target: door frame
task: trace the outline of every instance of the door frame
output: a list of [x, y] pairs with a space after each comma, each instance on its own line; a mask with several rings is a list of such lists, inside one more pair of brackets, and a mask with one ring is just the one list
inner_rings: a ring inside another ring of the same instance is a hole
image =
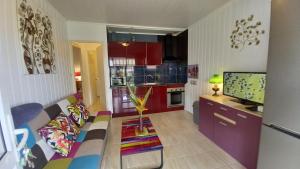
[[[109, 105], [109, 100], [112, 100], [109, 98], [112, 98], [110, 86], [109, 75], [108, 58], [106, 58], [107, 54], [107, 43], [105, 42], [93, 41], [75, 40], [70, 40], [69, 43], [70, 56], [71, 70], [72, 79], [73, 83], [73, 93], [77, 92], [76, 91], [76, 87], [74, 64], [73, 53], [73, 49], [74, 43], [96, 43], [101, 45], [102, 53], [102, 57], [104, 57], [99, 59], [103, 59], [103, 66], [98, 65], [98, 67], [99, 71], [102, 67], [103, 71], [104, 77], [104, 82], [105, 90], [103, 94], [105, 95], [105, 105], [104, 105], [106, 110], [111, 110], [109, 109], [113, 106], [111, 105]], [[97, 60], [99, 56], [97, 54]], [[96, 63], [99, 64], [99, 63], [100, 62]], [[107, 67], [107, 71], [106, 69]]]

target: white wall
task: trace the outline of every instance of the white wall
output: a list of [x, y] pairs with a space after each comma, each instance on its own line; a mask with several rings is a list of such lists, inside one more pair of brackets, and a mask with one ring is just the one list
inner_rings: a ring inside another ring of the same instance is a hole
[[[199, 64], [199, 78], [197, 81], [197, 85], [193, 86], [189, 82], [186, 86], [186, 104], [185, 109], [190, 112], [193, 111], [192, 106], [193, 102], [199, 99], [199, 96], [206, 94], [211, 94], [211, 87], [207, 82], [210, 76], [216, 73], [222, 74], [225, 71], [266, 71], [267, 60], [268, 52], [269, 36], [271, 0], [233, 0], [225, 5], [189, 27], [189, 35], [188, 60], [189, 64]], [[252, 13], [255, 17], [255, 21], [262, 21], [262, 27], [266, 30], [267, 34], [263, 35], [261, 43], [259, 46], [255, 46], [247, 47], [243, 50], [231, 49], [230, 42], [230, 36], [235, 24], [236, 20], [249, 17]]]
[[[69, 51], [67, 37], [66, 21], [48, 2], [47, 0], [31, 0], [38, 5], [43, 12], [47, 13], [52, 21], [54, 38], [57, 72], [56, 74], [46, 75], [25, 75], [20, 40], [19, 40], [16, 11], [16, 0], [0, 0], [0, 70], [0, 92], [3, 96], [0, 105], [3, 103], [3, 112], [0, 117], [5, 133], [5, 138], [8, 144], [8, 150], [15, 152], [15, 137], [12, 132], [14, 128], [10, 111], [10, 107], [12, 106], [30, 102], [38, 102], [44, 105], [49, 104], [59, 99], [72, 93], [72, 76], [70, 70], [70, 64]], [[9, 159], [2, 159], [1, 163], [5, 160], [7, 162], [15, 163], [8, 167], [8, 166], [1, 168], [13, 168], [13, 165], [17, 165], [13, 158]]]
[[49, 16], [52, 22], [56, 58], [57, 74], [37, 75], [25, 75], [20, 39], [19, 40], [16, 10], [16, 0], [1, 0], [0, 11], [1, 18], [0, 27], [1, 36], [0, 37], [0, 53], [1, 51], [0, 60], [0, 67], [1, 81], [0, 86], [2, 90], [4, 98], [8, 99], [10, 106], [31, 102], [38, 102], [44, 105], [49, 104], [66, 96], [73, 92], [72, 77], [71, 69], [67, 36], [66, 21], [62, 15], [57, 12], [55, 8], [53, 8], [47, 0], [30, 0], [38, 5], [43, 12]]
[[67, 23], [68, 33], [68, 38], [70, 41], [85, 42], [96, 42], [101, 43], [103, 51], [104, 65], [103, 69], [105, 77], [105, 82], [104, 80], [105, 85], [106, 101], [106, 108], [111, 111], [113, 110], [112, 101], [112, 92], [110, 88], [109, 73], [108, 59], [107, 46], [107, 37], [106, 24], [99, 23], [81, 22], [72, 21], [68, 21]]

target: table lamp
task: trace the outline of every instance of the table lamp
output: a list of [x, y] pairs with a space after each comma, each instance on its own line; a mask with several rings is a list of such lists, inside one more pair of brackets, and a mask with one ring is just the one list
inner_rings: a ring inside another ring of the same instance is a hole
[[220, 90], [218, 86], [218, 84], [222, 84], [223, 83], [223, 79], [222, 76], [218, 75], [219, 74], [215, 74], [209, 79], [209, 83], [214, 85], [215, 86], [211, 89], [215, 92], [213, 95], [214, 96], [218, 96], [217, 92]]

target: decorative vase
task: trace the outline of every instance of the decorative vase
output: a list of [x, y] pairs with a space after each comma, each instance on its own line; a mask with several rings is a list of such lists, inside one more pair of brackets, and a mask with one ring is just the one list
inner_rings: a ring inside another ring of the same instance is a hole
[[143, 117], [144, 116], [140, 115], [139, 120], [139, 125], [137, 126], [135, 131], [136, 135], [141, 137], [149, 135], [148, 134], [148, 132], [147, 128], [143, 126]]
[[141, 113], [139, 119], [140, 123], [139, 128], [140, 132], [143, 132], [143, 117]]

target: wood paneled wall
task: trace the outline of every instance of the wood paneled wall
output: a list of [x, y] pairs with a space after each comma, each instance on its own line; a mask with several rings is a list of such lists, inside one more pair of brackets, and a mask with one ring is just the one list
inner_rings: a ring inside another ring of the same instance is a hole
[[32, 102], [38, 102], [44, 105], [47, 105], [56, 101], [72, 93], [73, 92], [72, 67], [69, 53], [70, 50], [68, 45], [66, 21], [64, 17], [53, 8], [47, 0], [28, 0], [38, 5], [41, 10], [51, 18], [53, 26], [54, 42], [55, 46], [56, 62], [57, 71], [56, 74], [25, 75], [21, 46], [18, 33], [18, 27], [16, 9], [16, 0], [0, 0], [0, 52], [0, 84], [1, 90], [4, 96], [8, 101], [11, 106]]
[[[271, 0], [233, 0], [225, 5], [189, 27], [189, 31], [188, 64], [199, 64], [199, 79], [196, 81], [198, 85], [191, 85], [189, 78], [189, 82], [186, 86], [186, 104], [185, 109], [191, 113], [193, 110], [192, 105], [194, 101], [198, 100], [200, 95], [211, 93], [211, 86], [207, 83], [210, 76], [216, 73], [223, 74], [223, 71], [266, 71], [267, 59], [268, 54], [269, 34], [270, 20]], [[230, 36], [233, 29], [234, 29], [235, 21], [241, 19], [249, 17], [252, 13], [255, 17], [254, 20], [263, 22], [261, 27], [267, 32], [261, 38], [261, 44], [258, 46], [253, 46], [247, 47], [242, 50], [231, 49]]]

